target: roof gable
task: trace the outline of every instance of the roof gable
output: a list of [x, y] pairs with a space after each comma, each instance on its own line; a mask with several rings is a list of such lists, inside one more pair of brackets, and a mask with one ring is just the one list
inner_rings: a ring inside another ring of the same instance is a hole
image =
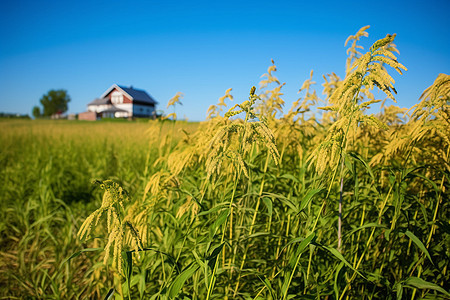
[[114, 84], [107, 90], [103, 94], [100, 98], [105, 98], [109, 93], [115, 89], [119, 90], [120, 91], [126, 95], [133, 101], [137, 101], [144, 102], [152, 104], [157, 104], [158, 102], [153, 99], [146, 91], [129, 87], [129, 88], [115, 84]]
[[90, 105], [98, 105], [111, 104], [111, 103], [110, 99], [106, 98], [98, 98], [96, 99], [95, 99], [91, 102], [87, 105], [89, 106]]

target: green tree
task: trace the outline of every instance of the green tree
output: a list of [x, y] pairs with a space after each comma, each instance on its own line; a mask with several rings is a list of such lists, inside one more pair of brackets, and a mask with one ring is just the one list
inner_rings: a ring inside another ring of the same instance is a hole
[[34, 106], [32, 112], [32, 116], [33, 114], [34, 118], [38, 118], [42, 116], [41, 115], [40, 108], [38, 106]]
[[40, 101], [43, 107], [43, 111], [42, 116], [50, 116], [54, 114], [60, 114], [66, 112], [68, 109], [68, 103], [71, 99], [66, 90], [60, 89], [62, 90], [50, 90], [47, 94], [43, 95]]

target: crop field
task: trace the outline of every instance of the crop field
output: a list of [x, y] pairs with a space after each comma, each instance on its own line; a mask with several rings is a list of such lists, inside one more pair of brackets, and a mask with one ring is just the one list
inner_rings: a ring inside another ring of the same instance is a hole
[[[365, 27], [348, 39], [349, 54], [345, 79], [333, 74], [325, 75], [321, 85], [313, 81], [313, 72], [301, 87], [299, 97], [290, 109], [283, 106], [283, 85], [276, 76], [276, 67], [273, 61], [258, 88], [249, 87], [249, 99], [233, 99], [231, 88], [208, 111], [207, 121], [195, 123], [165, 119], [146, 122], [99, 122], [35, 120], [0, 120], [0, 298], [7, 299], [450, 299], [450, 205], [449, 199], [450, 177], [450, 75], [440, 74], [412, 108], [402, 108], [395, 105], [395, 84], [390, 74], [407, 70], [396, 58], [395, 34], [375, 42], [365, 51], [358, 47], [359, 38], [367, 36]], [[181, 100], [179, 93], [168, 104], [176, 107]], [[380, 113], [368, 113], [371, 106], [380, 106]]]

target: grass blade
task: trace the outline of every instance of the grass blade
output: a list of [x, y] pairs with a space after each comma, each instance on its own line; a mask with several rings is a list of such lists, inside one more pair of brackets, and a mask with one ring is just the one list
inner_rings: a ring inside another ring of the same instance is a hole
[[323, 248], [327, 250], [342, 262], [348, 267], [365, 279], [367, 279], [365, 276], [354, 268], [353, 267], [343, 256], [337, 249], [325, 246], [322, 245]]
[[434, 264], [428, 251], [425, 246], [412, 232], [408, 230], [409, 231], [406, 231], [405, 235], [409, 237], [425, 254], [428, 258], [432, 264]]
[[70, 260], [78, 256], [82, 253], [85, 252], [90, 252], [101, 251], [104, 249], [102, 248], [85, 248], [87, 249], [83, 249], [74, 253], [68, 258], [63, 262], [66, 263]]
[[199, 266], [197, 264], [193, 265], [192, 265], [176, 277], [169, 289], [169, 298], [173, 298], [178, 295], [178, 294], [182, 288], [187, 279], [188, 279], [198, 270]]
[[450, 297], [450, 293], [448, 292], [443, 288], [433, 283], [429, 282], [417, 277], [410, 277], [404, 281], [403, 285], [409, 287], [421, 289], [430, 289], [435, 290], [449, 297]]
[[302, 200], [301, 200], [300, 204], [299, 211], [303, 210], [309, 203], [315, 195], [319, 193], [324, 190], [326, 189], [324, 188], [318, 188], [316, 189], [310, 190]]

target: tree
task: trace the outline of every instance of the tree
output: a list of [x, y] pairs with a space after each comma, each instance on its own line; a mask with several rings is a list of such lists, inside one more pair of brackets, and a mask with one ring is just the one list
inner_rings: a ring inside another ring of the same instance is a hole
[[43, 95], [40, 101], [43, 107], [43, 111], [42, 116], [50, 116], [54, 114], [62, 114], [68, 110], [68, 103], [71, 99], [66, 90], [60, 89], [62, 90], [50, 90], [47, 94]]
[[32, 111], [32, 115], [36, 118], [42, 117], [41, 116], [40, 108], [38, 106], [34, 106]]

